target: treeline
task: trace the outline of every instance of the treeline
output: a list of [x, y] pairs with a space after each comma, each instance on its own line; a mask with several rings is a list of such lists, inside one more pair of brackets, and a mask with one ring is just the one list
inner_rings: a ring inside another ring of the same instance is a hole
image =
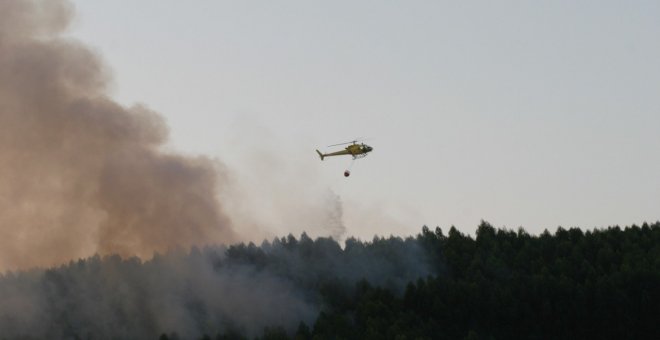
[[374, 339], [568, 339], [572, 338], [635, 339], [660, 339], [660, 222], [623, 228], [615, 227], [587, 231], [560, 228], [537, 236], [518, 230], [497, 229], [483, 221], [472, 238], [451, 227], [446, 235], [439, 227], [433, 230], [424, 227], [417, 237], [377, 237], [368, 242], [348, 238], [343, 247], [331, 238], [286, 237], [256, 245], [252, 243], [171, 251], [144, 262], [136, 258], [123, 259], [117, 256], [94, 257], [47, 270], [0, 274], [0, 338], [129, 339]]
[[[435, 274], [409, 282], [402, 294], [365, 280], [358, 281], [351, 290], [323, 294], [324, 306], [312, 326], [301, 323], [294, 333], [277, 327], [265, 329], [259, 338], [266, 339], [578, 339], [660, 339], [660, 223], [625, 228], [615, 227], [584, 232], [578, 228], [564, 229], [559, 227], [553, 235], [547, 231], [538, 236], [533, 236], [520, 229], [516, 231], [497, 229], [482, 221], [474, 238], [463, 234], [452, 227], [446, 236], [439, 227], [432, 231], [425, 227], [415, 241], [424, 249]], [[243, 338], [238, 333], [230, 331], [216, 335], [217, 339]]]

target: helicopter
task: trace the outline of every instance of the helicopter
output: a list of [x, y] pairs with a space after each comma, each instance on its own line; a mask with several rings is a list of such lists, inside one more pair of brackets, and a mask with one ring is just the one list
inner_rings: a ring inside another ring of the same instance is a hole
[[357, 145], [357, 140], [349, 142], [336, 144], [327, 147], [340, 146], [338, 145], [352, 144], [345, 148], [345, 150], [325, 154], [321, 153], [318, 149], [316, 150], [322, 161], [326, 157], [331, 156], [348, 155], [352, 155], [353, 159], [361, 158], [366, 157], [367, 153], [371, 152], [373, 149], [372, 147], [363, 143]]
[[[351, 155], [354, 160], [360, 158], [366, 157], [368, 153], [374, 149], [372, 147], [363, 143], [358, 144], [358, 140], [354, 140], [354, 141], [336, 144], [328, 146], [329, 147], [350, 144], [344, 150], [325, 154], [320, 152], [318, 149], [316, 151], [323, 162], [325, 157], [334, 156], [347, 155]], [[350, 171], [345, 169], [344, 176], [347, 177], [350, 175]]]

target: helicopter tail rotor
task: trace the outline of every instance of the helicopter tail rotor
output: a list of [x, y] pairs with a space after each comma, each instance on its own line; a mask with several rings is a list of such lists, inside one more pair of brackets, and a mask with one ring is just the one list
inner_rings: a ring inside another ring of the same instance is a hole
[[318, 150], [316, 150], [316, 151], [320, 157], [323, 162], [324, 159], [324, 155]]

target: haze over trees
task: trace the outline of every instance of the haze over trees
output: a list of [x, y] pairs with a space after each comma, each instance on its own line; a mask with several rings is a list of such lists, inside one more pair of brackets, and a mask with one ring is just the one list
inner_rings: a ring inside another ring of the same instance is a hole
[[354, 339], [415, 338], [443, 339], [582, 338], [618, 339], [627, 338], [658, 338], [660, 331], [657, 323], [660, 312], [660, 224], [634, 226], [623, 229], [618, 227], [584, 232], [577, 228], [569, 229], [558, 228], [554, 235], [546, 231], [540, 236], [532, 236], [523, 231], [497, 230], [485, 222], [478, 227], [475, 240], [451, 228], [446, 236], [439, 227], [434, 231], [424, 228], [417, 240], [428, 252], [437, 274], [409, 283], [402, 296], [363, 281], [349, 301], [321, 314], [314, 325], [312, 335], [331, 338], [336, 334]]
[[206, 338], [389, 339], [628, 338], [658, 338], [657, 317], [660, 313], [660, 223], [586, 231], [560, 228], [534, 237], [521, 229], [514, 231], [496, 228], [483, 221], [472, 238], [451, 227], [446, 235], [439, 227], [432, 231], [426, 227], [414, 238], [374, 238], [370, 243], [348, 238], [343, 248], [333, 239], [288, 236], [258, 245], [251, 244], [173, 251], [144, 262], [136, 258], [123, 259], [118, 256], [94, 257], [69, 263], [58, 268], [3, 274], [0, 278], [0, 325], [2, 338], [150, 338], [173, 339]]

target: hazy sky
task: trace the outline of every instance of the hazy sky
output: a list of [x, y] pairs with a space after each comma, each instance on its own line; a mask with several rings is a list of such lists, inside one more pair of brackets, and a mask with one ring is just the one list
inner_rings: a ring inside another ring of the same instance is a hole
[[[262, 211], [253, 223], [271, 223], [273, 234], [304, 231], [313, 217], [300, 218], [310, 205], [324, 205], [326, 195], [338, 195], [342, 203], [344, 223], [349, 234], [369, 239], [374, 233], [407, 235], [419, 232], [422, 225], [448, 227], [452, 225], [471, 234], [481, 219], [510, 228], [522, 226], [534, 234], [548, 228], [579, 226], [586, 228], [657, 221], [660, 214], [660, 1], [503, 1], [455, 2], [433, 1], [105, 1], [75, 0], [78, 16], [69, 34], [93, 46], [114, 74], [113, 94], [124, 105], [143, 103], [165, 116], [171, 129], [170, 149], [216, 157], [230, 169], [238, 188], [227, 189], [245, 198], [229, 208], [247, 220], [252, 211]], [[351, 162], [348, 157], [320, 161], [313, 149], [366, 136], [374, 150], [369, 157], [355, 162], [348, 180], [341, 175]]]

